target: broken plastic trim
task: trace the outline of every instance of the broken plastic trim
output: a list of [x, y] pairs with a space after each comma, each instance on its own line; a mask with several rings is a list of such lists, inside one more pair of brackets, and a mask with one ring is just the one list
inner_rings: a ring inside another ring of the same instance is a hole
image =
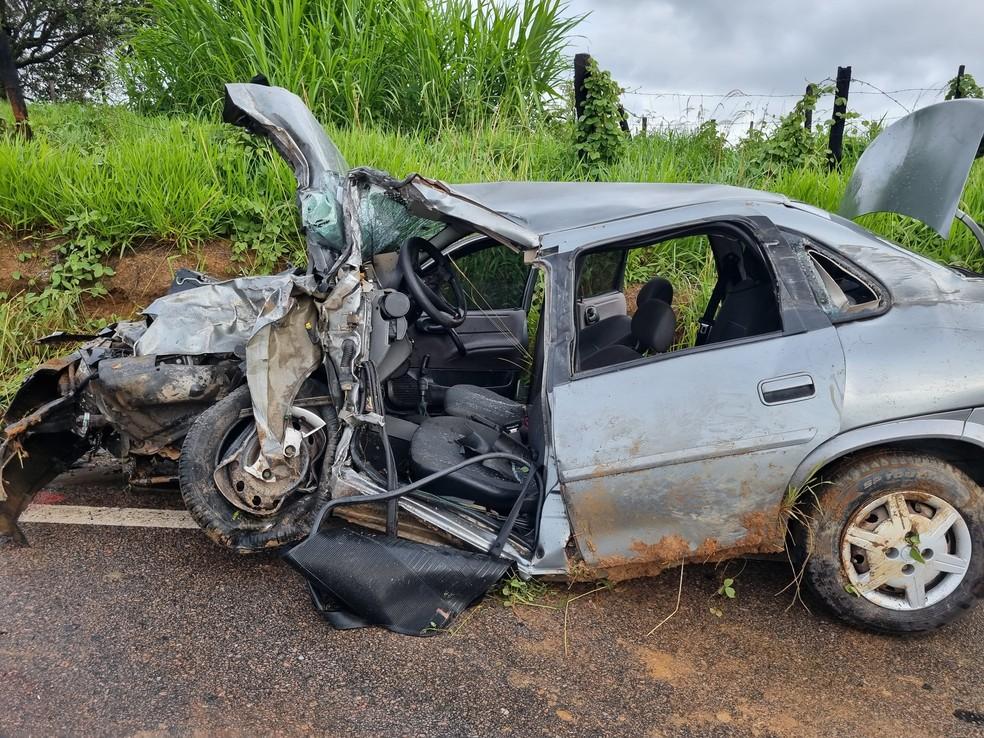
[[442, 477], [473, 464], [495, 459], [505, 459], [528, 464], [528, 460], [501, 451], [476, 456], [395, 490], [371, 496], [353, 496], [333, 500], [323, 507], [305, 541], [285, 554], [285, 558], [306, 577], [315, 608], [336, 628], [353, 628], [376, 624], [402, 634], [432, 635], [444, 628], [506, 573], [513, 562], [500, 556], [536, 478], [538, 492], [542, 486], [541, 476], [532, 470], [488, 554], [417, 543], [335, 520], [324, 522], [334, 509], [341, 506], [391, 502]]

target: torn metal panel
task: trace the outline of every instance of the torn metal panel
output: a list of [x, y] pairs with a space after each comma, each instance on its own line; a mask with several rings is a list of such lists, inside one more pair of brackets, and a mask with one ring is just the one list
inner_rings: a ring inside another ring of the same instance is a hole
[[984, 138], [984, 100], [962, 99], [938, 103], [909, 114], [882, 131], [866, 149], [857, 163], [839, 209], [840, 214], [849, 218], [876, 212], [892, 212], [918, 219], [947, 239], [971, 167]]
[[254, 133], [268, 138], [293, 169], [297, 183], [297, 195], [303, 230], [306, 235], [309, 271], [325, 274], [344, 248], [344, 238], [339, 190], [349, 166], [314, 116], [301, 99], [286, 89], [256, 84], [227, 84], [223, 117], [225, 121], [245, 128]]
[[246, 277], [200, 286], [158, 298], [147, 307], [144, 314], [150, 318], [150, 324], [135, 343], [135, 355], [183, 355], [234, 354], [244, 357], [246, 342], [265, 326], [283, 319], [295, 303], [294, 294], [310, 295], [317, 292], [317, 282], [313, 276], [285, 272], [277, 275]]
[[[76, 391], [84, 382], [76, 384], [65, 381], [78, 365], [78, 353], [69, 357], [49, 362], [23, 384], [6, 416], [0, 447], [0, 538], [7, 537], [22, 544], [27, 542], [16, 524], [20, 515], [40, 488], [65, 470], [93, 446], [85, 433], [77, 434], [75, 424]], [[48, 432], [37, 432], [43, 428]]]
[[222, 118], [227, 122], [247, 129], [252, 133], [269, 138], [293, 169], [300, 189], [323, 189], [335, 185], [350, 167], [310, 110], [298, 96], [283, 88], [249, 83], [230, 83], [225, 86], [225, 104]]
[[272, 462], [288, 467], [284, 469], [272, 469], [274, 476], [296, 476], [298, 455], [299, 439], [289, 440], [288, 412], [301, 386], [321, 363], [322, 353], [318, 340], [317, 309], [313, 301], [296, 302], [283, 319], [273, 323], [267, 323], [250, 338], [246, 348], [247, 379], [254, 410], [254, 419], [261, 452], [255, 464], [247, 468], [247, 472], [264, 480]]

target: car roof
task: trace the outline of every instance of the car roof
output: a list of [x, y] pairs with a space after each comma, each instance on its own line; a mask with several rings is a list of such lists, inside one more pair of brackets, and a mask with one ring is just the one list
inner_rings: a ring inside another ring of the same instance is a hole
[[783, 195], [750, 189], [716, 184], [560, 182], [510, 182], [451, 184], [451, 191], [478, 204], [541, 236], [553, 232], [571, 230], [674, 208], [727, 200], [786, 204], [790, 201]]

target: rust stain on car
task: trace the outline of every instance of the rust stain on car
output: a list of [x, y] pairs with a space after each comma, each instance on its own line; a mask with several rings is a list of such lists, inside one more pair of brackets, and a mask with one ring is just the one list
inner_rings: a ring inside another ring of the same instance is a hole
[[[665, 535], [653, 543], [635, 539], [629, 544], [630, 556], [615, 555], [602, 558], [588, 566], [594, 575], [612, 581], [617, 581], [657, 575], [667, 568], [685, 562], [708, 563], [743, 555], [777, 553], [783, 551], [786, 526], [785, 520], [779, 515], [766, 512], [755, 512], [742, 516], [741, 521], [746, 533], [739, 540], [729, 544], [723, 544], [716, 538], [706, 538], [695, 546], [679, 534]], [[590, 540], [583, 540], [584, 545], [591, 549]]]

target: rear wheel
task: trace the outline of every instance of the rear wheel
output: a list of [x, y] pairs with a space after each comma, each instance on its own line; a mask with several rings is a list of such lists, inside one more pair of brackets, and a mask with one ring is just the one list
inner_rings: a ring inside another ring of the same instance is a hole
[[[184, 440], [179, 461], [179, 476], [181, 493], [189, 512], [210, 539], [222, 546], [244, 553], [276, 548], [298, 541], [308, 533], [314, 517], [328, 498], [328, 492], [319, 493], [317, 481], [325, 454], [333, 458], [336, 439], [337, 417], [332, 406], [317, 407], [317, 413], [325, 422], [324, 427], [305, 436], [303, 446], [296, 452], [305, 472], [274, 506], [251, 494], [249, 483], [263, 484], [243, 473], [242, 466], [255, 460], [258, 449], [252, 427], [251, 402], [248, 386], [242, 386], [209, 408], [198, 417]], [[324, 395], [328, 389], [309, 379], [298, 396]]]
[[800, 533], [799, 544], [806, 586], [835, 613], [851, 623], [874, 630], [907, 633], [936, 629], [972, 608], [984, 588], [984, 494], [979, 486], [957, 467], [935, 457], [902, 452], [885, 451], [856, 457], [837, 466], [817, 489], [817, 508]]

